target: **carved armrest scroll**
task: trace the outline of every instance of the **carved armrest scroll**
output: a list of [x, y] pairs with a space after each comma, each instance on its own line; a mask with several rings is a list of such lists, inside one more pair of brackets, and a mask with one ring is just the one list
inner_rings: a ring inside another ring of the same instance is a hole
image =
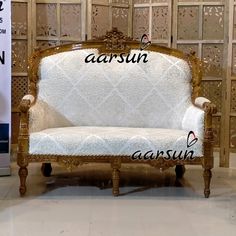
[[205, 132], [204, 138], [206, 142], [213, 142], [213, 138], [212, 121], [212, 115], [216, 113], [217, 111], [216, 105], [212, 103], [207, 99], [203, 97], [199, 97], [195, 99], [195, 105], [201, 109], [204, 110], [205, 114], [205, 118], [204, 122]]
[[34, 104], [35, 100], [34, 96], [30, 94], [26, 95], [22, 98], [22, 99], [19, 106], [19, 111], [20, 109], [21, 113], [25, 113], [28, 112], [29, 108]]

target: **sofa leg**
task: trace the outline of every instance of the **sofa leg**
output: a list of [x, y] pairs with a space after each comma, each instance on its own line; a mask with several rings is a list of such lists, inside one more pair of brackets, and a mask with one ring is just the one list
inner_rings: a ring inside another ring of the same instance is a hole
[[186, 170], [184, 165], [176, 165], [175, 169], [176, 177], [177, 179], [181, 179], [184, 175], [185, 171]]
[[114, 196], [118, 196], [119, 194], [119, 184], [120, 176], [120, 172], [119, 170], [114, 168], [112, 174], [113, 190], [113, 194]]
[[25, 196], [24, 195], [26, 192], [26, 179], [28, 174], [28, 170], [27, 167], [20, 167], [18, 174], [19, 174], [20, 180], [20, 184], [19, 191], [21, 196]]
[[121, 166], [120, 160], [115, 160], [115, 161], [111, 163], [112, 171], [112, 176], [113, 192], [112, 190], [113, 196], [118, 196], [119, 194], [119, 188], [120, 174], [120, 170], [119, 170]]
[[42, 163], [41, 170], [41, 171], [43, 175], [43, 176], [48, 177], [52, 176], [51, 175], [52, 169], [51, 163]]
[[210, 183], [212, 175], [211, 169], [204, 169], [203, 175], [204, 179], [205, 186], [204, 191], [205, 198], [208, 198], [210, 194]]

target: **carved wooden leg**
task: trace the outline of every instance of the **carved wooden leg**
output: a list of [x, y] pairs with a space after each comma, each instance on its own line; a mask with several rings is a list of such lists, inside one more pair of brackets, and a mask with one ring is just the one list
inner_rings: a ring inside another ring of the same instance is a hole
[[114, 196], [118, 196], [119, 194], [119, 186], [120, 172], [119, 170], [114, 168], [112, 173], [113, 189], [113, 194]]
[[204, 169], [203, 175], [204, 179], [205, 186], [204, 191], [205, 198], [208, 198], [210, 194], [210, 183], [212, 175], [211, 169]]
[[175, 170], [177, 180], [178, 179], [182, 178], [184, 176], [185, 170], [186, 170], [184, 165], [176, 165]]
[[51, 163], [42, 163], [41, 169], [41, 173], [42, 171], [43, 176], [48, 177], [52, 176], [51, 175], [52, 170]]
[[111, 165], [113, 170], [112, 173], [112, 174], [113, 190], [113, 192], [112, 190], [114, 196], [118, 196], [119, 194], [119, 187], [120, 173], [119, 169], [121, 165], [120, 160], [118, 160], [111, 163]]
[[28, 170], [27, 167], [20, 167], [18, 174], [19, 174], [20, 180], [20, 184], [19, 191], [21, 196], [23, 196], [26, 192], [26, 178], [28, 174]]

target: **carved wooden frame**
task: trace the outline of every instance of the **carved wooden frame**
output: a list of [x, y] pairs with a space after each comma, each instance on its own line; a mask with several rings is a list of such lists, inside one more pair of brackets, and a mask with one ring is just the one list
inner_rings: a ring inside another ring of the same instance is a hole
[[[62, 52], [92, 48], [97, 48], [100, 53], [127, 53], [132, 49], [140, 49], [140, 42], [132, 40], [131, 38], [126, 37], [115, 28], [109, 32], [103, 37], [93, 40], [60, 46], [44, 50], [35, 52], [29, 60], [29, 93], [34, 99], [23, 98], [19, 106], [21, 114], [19, 135], [18, 140], [17, 162], [19, 166], [20, 187], [19, 190], [22, 197], [26, 191], [26, 178], [28, 174], [27, 166], [31, 162], [39, 162], [46, 163], [57, 162], [65, 166], [69, 169], [87, 163], [95, 162], [96, 163], [110, 163], [112, 168], [113, 193], [114, 197], [119, 195], [119, 189], [120, 169], [122, 163], [144, 163], [164, 170], [170, 167], [188, 164], [201, 164], [204, 169], [204, 173], [203, 173], [205, 185], [204, 191], [205, 197], [209, 197], [210, 191], [211, 170], [213, 167], [213, 145], [212, 118], [212, 114], [216, 113], [216, 108], [214, 104], [206, 102], [200, 107], [205, 113], [205, 126], [203, 148], [204, 155], [201, 157], [196, 157], [193, 161], [186, 160], [182, 161], [178, 160], [164, 160], [162, 157], [157, 160], [132, 160], [130, 156], [76, 156], [54, 155], [33, 155], [29, 154], [29, 110], [31, 106], [33, 106], [37, 98], [37, 93], [38, 69], [40, 60], [44, 57]], [[158, 52], [177, 57], [187, 61], [192, 71], [192, 101], [195, 106], [195, 98], [199, 96], [200, 84], [202, 78], [201, 65], [202, 67], [200, 60], [196, 58], [194, 54], [185, 54], [178, 50], [152, 44], [145, 50]]]

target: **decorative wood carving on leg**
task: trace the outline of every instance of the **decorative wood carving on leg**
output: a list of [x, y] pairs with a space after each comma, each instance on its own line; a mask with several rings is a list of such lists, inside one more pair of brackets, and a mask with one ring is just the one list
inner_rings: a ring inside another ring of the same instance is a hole
[[204, 181], [205, 186], [204, 191], [205, 198], [208, 198], [210, 194], [210, 183], [212, 175], [211, 169], [209, 169], [205, 168], [203, 173]]
[[26, 192], [26, 179], [28, 175], [28, 171], [27, 167], [20, 167], [18, 174], [19, 174], [20, 180], [20, 184], [19, 191], [21, 196], [23, 196]]
[[34, 96], [31, 96], [26, 99], [23, 98], [20, 104], [19, 108], [21, 112], [20, 123], [19, 135], [18, 142], [17, 163], [20, 168], [18, 173], [20, 178], [20, 184], [19, 191], [21, 196], [23, 196], [26, 192], [26, 180], [28, 173], [27, 167], [28, 165], [28, 155], [29, 137], [28, 116], [28, 111], [31, 105], [34, 100]]
[[204, 194], [206, 198], [208, 198], [210, 194], [210, 185], [212, 174], [211, 169], [212, 169], [214, 165], [213, 148], [213, 140], [212, 121], [212, 114], [215, 114], [217, 110], [216, 111], [216, 107], [214, 104], [206, 102], [203, 106], [206, 113], [205, 118], [205, 125], [204, 144], [204, 155], [203, 166], [204, 170], [203, 175], [205, 187], [204, 188]]
[[52, 176], [51, 175], [52, 169], [51, 163], [42, 163], [41, 170], [41, 171], [43, 175], [43, 176], [48, 177]]
[[119, 188], [120, 172], [121, 163], [120, 159], [116, 159], [111, 162], [112, 172], [112, 176], [113, 190], [112, 192], [114, 196], [118, 196], [119, 194]]

